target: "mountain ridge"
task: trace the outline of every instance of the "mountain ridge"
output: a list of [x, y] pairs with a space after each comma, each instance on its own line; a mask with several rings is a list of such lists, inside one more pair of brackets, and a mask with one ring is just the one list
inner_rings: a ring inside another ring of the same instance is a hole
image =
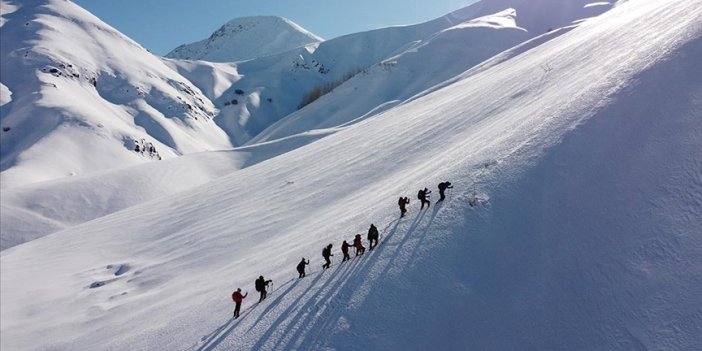
[[3, 188], [136, 164], [197, 151], [231, 148], [229, 140], [212, 120], [217, 111], [210, 100], [185, 78], [164, 64], [159, 58], [72, 2], [48, 1], [26, 1], [11, 12], [3, 13], [2, 38], [2, 83], [11, 94], [12, 99], [2, 105], [2, 184]]
[[236, 18], [227, 22], [205, 39], [196, 42], [180, 45], [164, 56], [168, 58], [190, 60], [200, 60], [216, 62], [229, 62], [242, 61], [280, 53], [323, 41], [319, 37], [286, 18], [277, 16], [251, 16]]

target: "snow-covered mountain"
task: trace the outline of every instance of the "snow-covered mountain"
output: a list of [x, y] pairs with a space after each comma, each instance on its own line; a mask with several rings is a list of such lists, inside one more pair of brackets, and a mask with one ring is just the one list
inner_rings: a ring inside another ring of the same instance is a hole
[[[338, 126], [378, 112], [430, 87], [535, 34], [519, 30], [514, 21], [529, 24], [535, 20], [553, 26], [590, 15], [589, 7], [571, 6], [551, 17], [537, 16], [548, 6], [541, 4], [540, 12], [523, 11], [532, 17], [517, 16], [507, 6], [525, 6], [518, 0], [488, 0], [449, 15], [423, 24], [382, 29], [349, 35], [315, 45], [302, 47], [280, 54], [236, 64], [159, 60], [131, 40], [72, 3], [33, 0], [17, 6], [7, 1], [3, 18], [3, 94], [2, 117], [3, 121], [2, 184], [4, 188], [114, 168], [200, 151], [229, 148], [248, 143], [282, 137], [306, 130]], [[280, 26], [302, 34], [307, 32], [280, 18], [257, 17], [232, 21], [223, 27], [226, 33], [233, 33], [241, 26], [249, 29], [237, 33], [236, 37], [250, 43], [260, 43], [263, 33], [289, 32]], [[361, 77], [335, 93], [336, 103], [314, 104], [314, 97], [360, 73]], [[287, 129], [277, 125], [266, 133], [260, 133], [286, 117], [296, 128]], [[69, 149], [80, 155], [80, 162], [61, 156]], [[224, 50], [227, 46], [219, 41], [211, 43], [213, 49]], [[34, 84], [25, 84], [26, 76], [35, 75]], [[306, 100], [313, 102], [293, 115]], [[158, 152], [144, 156], [144, 148]], [[75, 50], [63, 50], [69, 41]], [[388, 89], [377, 82], [401, 89]], [[346, 100], [363, 101], [349, 105]], [[489, 19], [508, 18], [507, 22]], [[229, 34], [217, 38], [230, 38]]]
[[[442, 17], [420, 24], [385, 28], [342, 36], [311, 46], [226, 67], [230, 70], [235, 69], [240, 78], [228, 89], [216, 95], [207, 95], [222, 110], [215, 120], [227, 133], [235, 145], [239, 145], [288, 136], [283, 130], [293, 133], [342, 125], [382, 111], [456, 74], [469, 69], [474, 65], [525, 40], [544, 35], [549, 39], [557, 36], [546, 32], [574, 24], [609, 10], [613, 4], [607, 2], [593, 3], [583, 0], [571, 0], [563, 3], [557, 1], [485, 0]], [[182, 74], [196, 81], [192, 65], [202, 65], [216, 76], [217, 72], [209, 62], [184, 62], [168, 62]], [[335, 99], [335, 103], [310, 104], [301, 109], [301, 105], [333, 89], [333, 93], [325, 99]], [[201, 90], [210, 91], [209, 85], [196, 83]], [[264, 132], [262, 131], [276, 123], [281, 123]]]
[[232, 148], [229, 138], [212, 120], [217, 114], [217, 109], [195, 86], [142, 47], [72, 2], [53, 0], [34, 0], [15, 2], [3, 0], [0, 55], [3, 103], [1, 107], [2, 124], [1, 179], [4, 188], [137, 164], [199, 151]]
[[[344, 126], [302, 133], [279, 124], [281, 138], [234, 151], [207, 152], [95, 175], [45, 183], [29, 196], [12, 187], [12, 203], [39, 204], [46, 216], [61, 202], [40, 202], [48, 196], [99, 199], [121, 210], [5, 250], [0, 254], [0, 348], [14, 350], [135, 350], [437, 349], [522, 350], [697, 350], [701, 348], [702, 262], [702, 167], [702, 0], [639, 0], [621, 2], [597, 18], [544, 33], [528, 35], [528, 39], [395, 105]], [[378, 60], [396, 57], [398, 64], [420, 61], [432, 46], [443, 47], [472, 27], [511, 40], [533, 29], [505, 9], [451, 24], [414, 44]], [[251, 74], [239, 71], [243, 64], [187, 64], [166, 59], [182, 73], [202, 72], [199, 84], [213, 84], [204, 92], [224, 95]], [[455, 184], [446, 201], [422, 211], [413, 200], [406, 218], [398, 219], [397, 198], [446, 180]], [[341, 264], [338, 244], [367, 229], [374, 222], [382, 232], [379, 248]], [[112, 186], [135, 174], [131, 186], [146, 192], [142, 203], [121, 196], [111, 201]], [[249, 292], [241, 319], [232, 320], [230, 293], [238, 287]], [[268, 299], [257, 305], [252, 281], [261, 274], [274, 280]], [[578, 1], [523, 1], [557, 15]], [[332, 242], [335, 255], [332, 269], [321, 273], [321, 248]], [[152, 188], [163, 182], [178, 182], [178, 173], [186, 173], [200, 185], [165, 184], [161, 193]], [[298, 280], [295, 266], [302, 256], [313, 260], [306, 278]], [[329, 94], [306, 106], [338, 104]], [[13, 105], [20, 90], [8, 83]], [[193, 175], [199, 162], [209, 171]]]
[[230, 62], [247, 60], [279, 53], [320, 42], [324, 40], [310, 32], [288, 19], [275, 16], [255, 16], [234, 19], [226, 23], [213, 33], [209, 38], [196, 42], [179, 46], [165, 56], [171, 58], [189, 60], [200, 60], [216, 62]]
[[[7, 194], [2, 201], [2, 248], [6, 248], [159, 196], [185, 189], [182, 181], [171, 187], [153, 186], [153, 191], [135, 185], [133, 180], [121, 176], [124, 166], [205, 150], [219, 149], [277, 139], [276, 145], [300, 146], [397, 105], [417, 94], [468, 69], [494, 55], [539, 34], [540, 28], [529, 31], [516, 25], [521, 22], [531, 29], [533, 22], [553, 26], [572, 23], [610, 8], [611, 4], [598, 4], [596, 12], [579, 1], [549, 16], [555, 3], [539, 2], [531, 11], [520, 1], [489, 0], [426, 23], [381, 29], [349, 35], [326, 42], [239, 63], [220, 63], [167, 59], [159, 60], [113, 29], [71, 3], [27, 2], [18, 10], [7, 2], [7, 30], [20, 30], [22, 35], [7, 36], [9, 44], [44, 53], [48, 67], [17, 57], [18, 49], [6, 49], [7, 61], [19, 64], [24, 70], [19, 72], [4, 64], [3, 81], [13, 87], [22, 84], [23, 94], [3, 93], [11, 101], [13, 96], [44, 96], [47, 85], [22, 83], [25, 75], [58, 80], [60, 87], [52, 90], [51, 108], [46, 108], [46, 99], [17, 101], [3, 105], [3, 123], [8, 129], [3, 138], [3, 159], [2, 184]], [[92, 183], [83, 181], [108, 175], [115, 182], [121, 179], [110, 199], [125, 199], [109, 203], [102, 194], [62, 196], [63, 206], [57, 206], [56, 200], [46, 188], [65, 187], [74, 189]], [[70, 80], [67, 73], [51, 78], [40, 69], [48, 70], [88, 60], [90, 69], [71, 78], [85, 77], [92, 86]], [[56, 115], [66, 117], [56, 121], [60, 128], [47, 128], [46, 135], [17, 128]], [[274, 24], [258, 21], [254, 30], [238, 33], [238, 39], [259, 42], [258, 31], [279, 32]], [[213, 173], [202, 163], [193, 163], [193, 174], [225, 174], [222, 167]], [[41, 28], [62, 28], [67, 23], [81, 25], [74, 31], [45, 31]], [[566, 32], [556, 29], [535, 39], [540, 43]], [[26, 18], [42, 18], [39, 25], [27, 26], [19, 20]], [[192, 186], [208, 181], [208, 176], [186, 183]], [[79, 46], [80, 50], [64, 50], [67, 41]], [[204, 120], [196, 120], [201, 106], [207, 111]], [[63, 162], [68, 149], [79, 155]], [[61, 178], [57, 185], [36, 182]], [[163, 83], [176, 85], [181, 91], [170, 91]], [[512, 6], [529, 15], [521, 16], [508, 6]], [[333, 88], [332, 92], [316, 100], [317, 96]], [[72, 33], [76, 31], [81, 39], [74, 42]], [[309, 102], [303, 109], [298, 109], [305, 98]], [[103, 38], [103, 32], [113, 33], [114, 37]], [[75, 211], [90, 206], [96, 207], [90, 211]], [[94, 37], [91, 28], [100, 28]], [[155, 174], [152, 179], [165, 179]], [[158, 153], [151, 152], [152, 144]]]
[[249, 143], [253, 143], [280, 138], [311, 130], [337, 127], [352, 124], [388, 109], [431, 87], [457, 75], [493, 56], [530, 38], [528, 31], [516, 26], [515, 19], [516, 15], [514, 9], [508, 9], [502, 12], [467, 21], [442, 30], [427, 38], [411, 43], [399, 53], [362, 70], [341, 84], [328, 94], [320, 98], [318, 103], [311, 104], [285, 117], [253, 138]]
[[[161, 60], [95, 17], [70, 2], [32, 0], [20, 4], [3, 1], [2, 90], [2, 187], [6, 188], [122, 167], [199, 151], [225, 149], [259, 140], [289, 136], [278, 126], [270, 133], [258, 135], [264, 130], [297, 110], [305, 99], [326, 86], [339, 84], [360, 71], [366, 78], [345, 91], [364, 92], [366, 95], [344, 94], [344, 98], [365, 100], [363, 104], [310, 104], [306, 112], [292, 116], [288, 121], [307, 120], [289, 132], [340, 125], [391, 106], [511, 46], [526, 37], [510, 23], [501, 31], [498, 25], [466, 26], [458, 30], [456, 15], [413, 26], [395, 27], [351, 35], [322, 43], [238, 64]], [[238, 36], [259, 44], [261, 32], [279, 33], [282, 23], [300, 33], [307, 32], [279, 18], [250, 18], [230, 22], [222, 28], [252, 27]], [[387, 76], [393, 66], [403, 73], [385, 81], [385, 85], [408, 86], [394, 91], [373, 85]], [[441, 43], [436, 50], [447, 50], [444, 55], [433, 55], [426, 40]], [[414, 60], [397, 60], [398, 55], [415, 56]], [[453, 55], [460, 58], [446, 63], [441, 58]], [[481, 32], [490, 27], [494, 35]], [[79, 157], [64, 157], [69, 151]], [[412, 51], [423, 51], [423, 55], [412, 55]], [[473, 10], [472, 15], [485, 13]]]
[[0, 205], [0, 249], [5, 249], [118, 211], [133, 206], [202, 185], [217, 178], [253, 165], [326, 136], [330, 133], [309, 133], [305, 135], [231, 150], [197, 153], [167, 160], [72, 177], [10, 189], [3, 189]]

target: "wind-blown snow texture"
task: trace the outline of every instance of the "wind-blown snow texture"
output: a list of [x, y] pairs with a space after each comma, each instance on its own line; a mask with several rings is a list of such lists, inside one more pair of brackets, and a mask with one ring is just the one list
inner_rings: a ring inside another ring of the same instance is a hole
[[[702, 1], [625, 1], [598, 17], [521, 44], [405, 102], [343, 128], [308, 133], [315, 141], [300, 140], [305, 134], [255, 146], [249, 153], [225, 155], [235, 172], [216, 178], [215, 171], [201, 185], [128, 208], [3, 251], [0, 257], [2, 349], [161, 349], [165, 350], [372, 349], [518, 349], [697, 350], [702, 348], [702, 143]], [[447, 180], [455, 184], [446, 201], [421, 212], [414, 200], [407, 217], [399, 221], [396, 199]], [[366, 230], [371, 221], [382, 231], [379, 248], [341, 265], [338, 243]], [[254, 305], [253, 279], [262, 274], [274, 280], [273, 291], [265, 302]], [[231, 320], [230, 292], [238, 286], [249, 292], [241, 319]], [[335, 243], [333, 269], [320, 274], [322, 246]], [[307, 279], [298, 280], [293, 268], [302, 256], [313, 260]], [[62, 187], [48, 191], [60, 196]], [[249, 160], [260, 154], [266, 161]]]

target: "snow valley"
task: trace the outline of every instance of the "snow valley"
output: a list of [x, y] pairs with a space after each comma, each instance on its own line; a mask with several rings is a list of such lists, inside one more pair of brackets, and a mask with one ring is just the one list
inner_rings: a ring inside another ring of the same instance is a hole
[[[325, 40], [286, 19], [265, 16], [231, 20], [205, 40], [177, 47], [165, 58], [156, 56], [69, 0], [2, 1], [1, 40], [2, 151], [1, 168], [1, 347], [13, 350], [116, 350], [440, 349], [696, 350], [702, 348], [702, 138], [702, 1], [647, 0], [608, 2], [544, 0], [484, 0], [428, 22], [373, 30]], [[342, 264], [339, 246], [374, 223], [381, 232], [378, 247]], [[258, 304], [253, 282], [260, 274], [273, 281], [267, 299]], [[231, 293], [239, 287], [248, 292], [239, 319], [232, 319]], [[425, 186], [434, 191], [430, 207], [421, 209], [414, 194]], [[321, 248], [333, 243], [332, 268], [322, 271]], [[298, 279], [295, 267], [302, 256], [311, 260], [306, 277]], [[436, 185], [450, 179], [447, 199], [437, 204]], [[400, 219], [397, 198], [411, 197], [407, 214]]]

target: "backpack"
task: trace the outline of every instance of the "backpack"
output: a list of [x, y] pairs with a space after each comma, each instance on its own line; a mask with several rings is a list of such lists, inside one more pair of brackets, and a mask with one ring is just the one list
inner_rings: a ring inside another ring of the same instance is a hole
[[423, 190], [420, 190], [417, 195], [418, 199], [423, 200], [425, 198], [425, 194]]
[[259, 292], [263, 290], [263, 281], [261, 279], [257, 279], [255, 282], [255, 289], [258, 293]]
[[330, 249], [326, 247], [325, 247], [322, 252], [323, 257], [327, 257], [330, 256]]

